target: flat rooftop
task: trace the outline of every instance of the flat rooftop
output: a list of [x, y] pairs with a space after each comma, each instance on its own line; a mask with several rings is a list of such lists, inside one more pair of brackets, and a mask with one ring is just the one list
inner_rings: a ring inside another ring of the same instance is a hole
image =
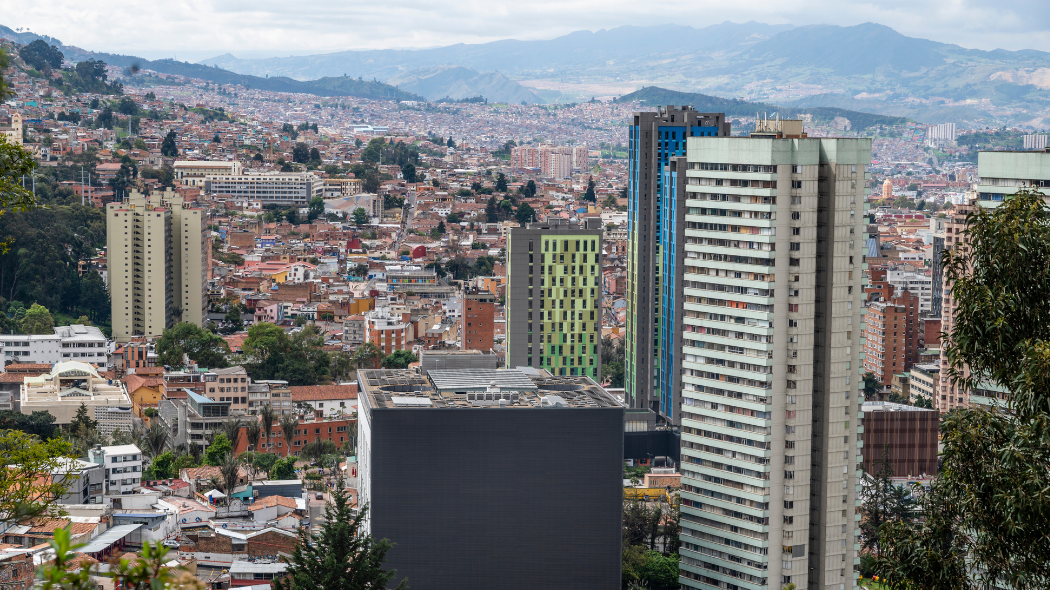
[[621, 404], [590, 378], [585, 376], [553, 376], [543, 370], [497, 369], [459, 369], [433, 370], [425, 377], [414, 369], [380, 369], [358, 371], [361, 393], [370, 409], [494, 408], [621, 408]]

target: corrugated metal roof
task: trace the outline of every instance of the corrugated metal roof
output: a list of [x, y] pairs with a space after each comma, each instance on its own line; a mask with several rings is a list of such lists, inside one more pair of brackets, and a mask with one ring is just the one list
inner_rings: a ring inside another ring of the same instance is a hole
[[143, 526], [142, 524], [129, 524], [115, 526], [110, 528], [90, 541], [84, 546], [77, 551], [88, 554], [101, 552]]

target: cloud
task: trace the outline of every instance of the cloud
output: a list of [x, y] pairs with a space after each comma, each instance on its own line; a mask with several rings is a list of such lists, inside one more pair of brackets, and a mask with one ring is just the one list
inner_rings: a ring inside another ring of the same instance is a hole
[[171, 0], [164, 2], [133, 0], [0, 0], [0, 23], [54, 36], [69, 44], [100, 51], [135, 54], [150, 58], [177, 56], [181, 59], [196, 59], [227, 52], [241, 57], [333, 52], [348, 49], [426, 47], [506, 39], [548, 39], [577, 30], [674, 23], [701, 28], [727, 20], [775, 23], [851, 25], [869, 21], [887, 25], [907, 35], [982, 49], [1050, 49], [1050, 3], [1043, 0], [891, 0], [740, 0], [730, 3], [711, 0], [398, 0], [365, 3], [361, 0], [311, 0], [303, 3], [271, 0]]

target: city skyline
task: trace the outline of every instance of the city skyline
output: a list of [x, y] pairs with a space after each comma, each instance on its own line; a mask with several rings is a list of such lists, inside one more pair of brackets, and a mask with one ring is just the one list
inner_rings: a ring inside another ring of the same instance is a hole
[[[757, 21], [777, 25], [828, 24], [846, 26], [872, 22], [895, 28], [903, 34], [978, 49], [1033, 49], [1050, 51], [1050, 7], [1028, 0], [1007, 8], [987, 0], [970, 0], [965, 3], [931, 0], [901, 4], [890, 0], [848, 5], [820, 0], [806, 0], [785, 4], [758, 0], [726, 6], [710, 3], [683, 5], [672, 0], [641, 4], [620, 1], [598, 6], [587, 0], [567, 2], [499, 2], [486, 5], [402, 2], [367, 7], [315, 1], [310, 12], [304, 13], [301, 7], [277, 3], [249, 8], [227, 1], [167, 4], [153, 8], [131, 3], [101, 2], [86, 6], [62, 0], [44, 5], [20, 0], [5, 0], [0, 6], [11, 18], [2, 24], [13, 29], [56, 37], [66, 44], [96, 51], [136, 54], [151, 59], [176, 57], [193, 62], [230, 52], [241, 58], [316, 54], [363, 49], [423, 49], [462, 43], [473, 44], [507, 39], [530, 40], [550, 39], [578, 31], [610, 29], [630, 24], [640, 26], [668, 24], [667, 12], [676, 12], [675, 23], [701, 28], [724, 21]], [[112, 26], [123, 32], [113, 35]]]

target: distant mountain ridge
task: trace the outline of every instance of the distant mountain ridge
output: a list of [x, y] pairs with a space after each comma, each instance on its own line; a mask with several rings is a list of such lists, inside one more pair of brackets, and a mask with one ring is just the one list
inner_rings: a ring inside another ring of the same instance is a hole
[[442, 66], [408, 71], [386, 80], [386, 83], [423, 96], [429, 100], [434, 101], [446, 98], [457, 100], [479, 96], [485, 97], [489, 102], [534, 104], [544, 102], [530, 90], [496, 72], [488, 72], [480, 73], [471, 69], [459, 66]]
[[812, 122], [826, 124], [842, 123], [848, 121], [850, 130], [860, 130], [876, 125], [899, 125], [907, 122], [906, 118], [874, 114], [832, 107], [812, 107], [808, 108], [786, 107], [763, 103], [745, 101], [737, 99], [728, 99], [696, 93], [687, 93], [655, 87], [647, 87], [632, 93], [619, 97], [618, 100], [631, 102], [638, 101], [650, 106], [671, 105], [689, 105], [701, 112], [717, 112], [736, 117], [745, 117], [765, 114], [771, 117], [778, 113], [781, 118], [797, 118], [803, 115], [808, 115]]
[[[249, 88], [278, 92], [303, 93], [327, 97], [350, 96], [378, 100], [424, 100], [421, 96], [381, 82], [344, 77], [328, 77], [307, 81], [302, 81], [284, 77], [260, 77], [234, 73], [220, 68], [168, 59], [150, 61], [140, 57], [88, 51], [74, 46], [59, 45], [65, 57], [74, 61], [97, 59], [114, 66], [125, 67], [136, 66], [162, 73], [201, 79], [220, 84], [239, 84]], [[61, 44], [57, 39], [28, 33], [20, 34], [0, 24], [0, 38], [6, 38], [21, 43], [31, 42], [39, 38], [54, 44]]]

